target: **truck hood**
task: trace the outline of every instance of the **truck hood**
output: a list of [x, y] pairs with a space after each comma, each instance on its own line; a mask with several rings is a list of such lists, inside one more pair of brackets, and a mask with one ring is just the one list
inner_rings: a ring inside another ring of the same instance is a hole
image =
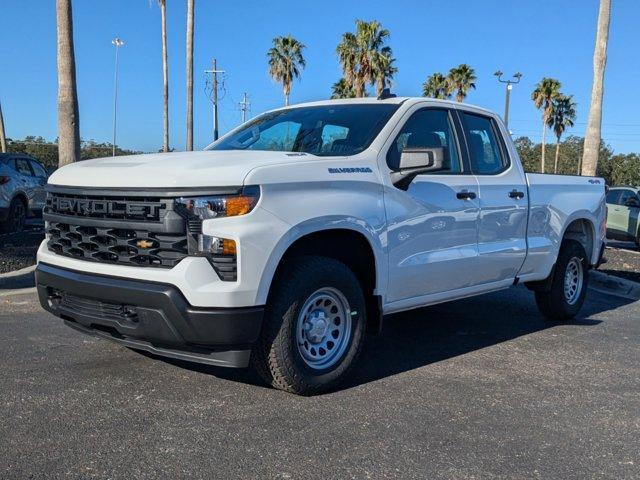
[[162, 153], [102, 158], [77, 162], [58, 169], [49, 179], [49, 184], [62, 186], [143, 188], [241, 186], [247, 174], [254, 168], [267, 165], [297, 163], [314, 160], [315, 155], [266, 151], [199, 151], [189, 152]]

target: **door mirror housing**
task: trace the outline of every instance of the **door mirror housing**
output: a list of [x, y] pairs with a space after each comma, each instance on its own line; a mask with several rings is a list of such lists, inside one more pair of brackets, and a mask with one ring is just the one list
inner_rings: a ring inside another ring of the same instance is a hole
[[400, 157], [399, 168], [392, 172], [392, 182], [398, 188], [406, 190], [411, 182], [417, 175], [425, 173], [440, 171], [444, 169], [444, 157], [445, 153], [443, 147], [435, 147], [431, 148], [404, 148]]

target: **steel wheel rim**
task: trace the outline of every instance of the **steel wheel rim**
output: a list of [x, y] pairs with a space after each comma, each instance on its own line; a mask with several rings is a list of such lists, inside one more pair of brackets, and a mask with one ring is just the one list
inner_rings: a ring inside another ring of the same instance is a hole
[[566, 268], [564, 280], [564, 292], [565, 298], [568, 304], [571, 305], [575, 304], [581, 294], [583, 283], [583, 268], [582, 261], [576, 257], [572, 257], [568, 263]]
[[296, 344], [301, 358], [308, 367], [318, 370], [330, 368], [340, 361], [349, 345], [351, 336], [351, 312], [349, 304], [346, 298], [338, 289], [326, 287], [313, 292], [305, 302], [299, 313], [296, 325]]

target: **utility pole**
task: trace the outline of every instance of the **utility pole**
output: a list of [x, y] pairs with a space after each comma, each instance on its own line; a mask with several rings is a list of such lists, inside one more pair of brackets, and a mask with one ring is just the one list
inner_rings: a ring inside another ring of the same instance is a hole
[[217, 69], [217, 63], [216, 59], [213, 59], [212, 70], [205, 70], [205, 73], [211, 73], [213, 81], [213, 106], [214, 136], [214, 142], [218, 139], [218, 100], [218, 74], [226, 71]]
[[246, 92], [244, 92], [243, 97], [243, 101], [239, 102], [241, 113], [242, 111], [242, 123], [246, 123], [246, 113], [251, 110], [250, 109], [250, 103]]
[[114, 86], [114, 101], [113, 124], [113, 135], [112, 154], [115, 158], [116, 150], [116, 133], [117, 111], [117, 105], [118, 83], [118, 54], [119, 48], [124, 45], [124, 41], [116, 37], [116, 38], [112, 40], [112, 43], [115, 47], [115, 63]]
[[498, 79], [499, 82], [506, 84], [505, 103], [505, 112], [503, 117], [505, 125], [508, 129], [509, 110], [510, 104], [510, 93], [513, 85], [519, 83], [523, 75], [518, 72], [513, 75], [512, 79], [504, 80], [501, 78], [504, 72], [500, 71], [496, 71], [494, 74]]

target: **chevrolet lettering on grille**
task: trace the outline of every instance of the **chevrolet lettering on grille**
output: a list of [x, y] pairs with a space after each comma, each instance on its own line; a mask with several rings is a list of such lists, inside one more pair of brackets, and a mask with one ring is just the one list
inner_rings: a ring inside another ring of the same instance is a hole
[[88, 215], [95, 214], [118, 215], [144, 216], [152, 218], [156, 217], [161, 207], [158, 203], [144, 202], [123, 202], [102, 200], [52, 197], [51, 202], [51, 206], [57, 213], [71, 213]]

